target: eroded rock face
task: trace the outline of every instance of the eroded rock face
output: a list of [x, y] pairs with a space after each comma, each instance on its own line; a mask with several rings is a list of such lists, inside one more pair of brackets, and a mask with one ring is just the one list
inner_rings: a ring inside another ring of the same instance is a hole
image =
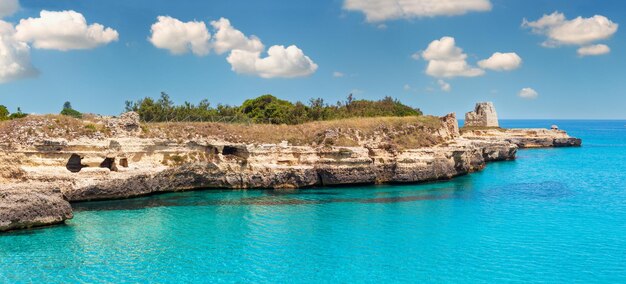
[[[202, 188], [245, 189], [263, 188], [284, 189], [361, 184], [412, 183], [448, 179], [483, 169], [487, 162], [514, 159], [518, 148], [531, 145], [550, 147], [580, 145], [580, 141], [570, 137], [564, 132], [551, 130], [528, 130], [476, 129], [459, 131], [455, 115], [451, 114], [440, 118], [441, 125], [427, 139], [436, 139], [436, 146], [411, 149], [388, 147], [391, 134], [382, 131], [372, 140], [360, 141], [359, 145], [348, 147], [334, 146], [330, 143], [308, 146], [291, 146], [287, 143], [273, 144], [245, 144], [209, 139], [172, 140], [140, 137], [132, 133], [135, 119], [129, 119], [127, 123], [119, 123], [121, 131], [112, 138], [102, 139], [81, 138], [72, 140], [27, 144], [0, 152], [0, 231], [57, 223], [72, 217], [68, 201], [79, 201], [126, 198], [161, 192], [189, 190]], [[333, 139], [329, 133], [325, 139]]]
[[60, 190], [42, 187], [22, 186], [14, 186], [8, 187], [0, 188], [0, 232], [9, 230], [22, 229], [61, 223], [64, 221], [73, 217], [72, 210], [69, 202], [65, 200]]
[[494, 106], [492, 102], [482, 102], [476, 104], [474, 111], [466, 113], [465, 118], [465, 122], [464, 126], [477, 127], [499, 127], [498, 117]]

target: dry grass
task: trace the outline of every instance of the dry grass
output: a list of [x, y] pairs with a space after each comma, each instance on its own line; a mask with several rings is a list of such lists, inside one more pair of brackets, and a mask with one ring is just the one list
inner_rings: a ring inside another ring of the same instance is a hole
[[[142, 130], [140, 136], [146, 138], [166, 138], [182, 142], [187, 139], [205, 138], [212, 137], [235, 143], [276, 144], [287, 141], [292, 145], [320, 145], [351, 146], [365, 145], [372, 141], [382, 141], [388, 143], [397, 148], [416, 148], [430, 146], [442, 142], [440, 137], [435, 136], [436, 131], [442, 126], [439, 118], [431, 116], [419, 116], [417, 117], [394, 117], [356, 118], [328, 121], [312, 122], [298, 125], [236, 124], [197, 122], [159, 123], [146, 123], [141, 125]], [[59, 115], [32, 115], [25, 118], [9, 121], [0, 122], [0, 139], [8, 138], [17, 142], [31, 137], [76, 139], [82, 137], [93, 137], [97, 135], [101, 137], [111, 137], [111, 131], [104, 126], [100, 118], [96, 117], [87, 117], [80, 119]]]
[[[328, 121], [313, 122], [297, 125], [241, 124], [206, 123], [151, 123], [143, 125], [144, 137], [166, 137], [171, 139], [192, 138], [196, 136], [209, 137], [217, 137], [227, 141], [239, 143], [271, 143], [276, 144], [286, 140], [293, 145], [310, 145], [325, 142], [325, 133], [330, 129], [339, 135], [331, 144], [338, 146], [358, 146], [360, 140], [382, 135], [390, 137], [394, 141], [410, 147], [429, 146], [438, 142], [431, 134], [442, 125], [438, 117], [428, 116], [420, 116], [418, 117], [389, 117], [367, 118], [356, 118]], [[412, 136], [401, 140], [399, 136]]]
[[96, 118], [82, 119], [78, 119], [62, 115], [50, 115], [30, 115], [24, 118], [0, 122], [0, 137], [20, 137], [32, 135], [41, 136], [52, 138], [58, 138], [75, 139], [81, 137], [88, 137], [99, 131], [103, 136], [107, 136], [108, 130]]
[[478, 130], [496, 130], [501, 132], [505, 132], [506, 130], [506, 129], [499, 127], [494, 127], [476, 126], [464, 126], [459, 129], [460, 133], [468, 132]]

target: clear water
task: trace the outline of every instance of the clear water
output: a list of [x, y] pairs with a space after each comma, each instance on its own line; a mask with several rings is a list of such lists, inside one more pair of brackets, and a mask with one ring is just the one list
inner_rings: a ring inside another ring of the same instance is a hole
[[[389, 282], [626, 282], [626, 121], [557, 121], [558, 126], [585, 140], [582, 148], [532, 150], [520, 151], [518, 161], [493, 163], [482, 172], [448, 181], [421, 185], [360, 187], [304, 190], [296, 193], [279, 194], [268, 191], [202, 191], [166, 194], [133, 200], [76, 204], [76, 217], [65, 225], [0, 235], [0, 282], [161, 282]], [[547, 127], [554, 121], [503, 121], [504, 127]]]

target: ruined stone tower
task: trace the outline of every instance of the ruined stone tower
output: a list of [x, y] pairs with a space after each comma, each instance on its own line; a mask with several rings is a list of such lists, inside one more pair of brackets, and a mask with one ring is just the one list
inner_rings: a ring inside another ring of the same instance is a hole
[[475, 109], [476, 110], [466, 113], [465, 118], [465, 122], [464, 126], [485, 127], [499, 127], [497, 115], [495, 108], [492, 102], [481, 102], [476, 104]]

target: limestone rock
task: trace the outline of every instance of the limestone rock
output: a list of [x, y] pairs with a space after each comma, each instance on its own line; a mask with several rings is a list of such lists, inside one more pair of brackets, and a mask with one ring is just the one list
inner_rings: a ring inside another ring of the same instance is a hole
[[492, 102], [482, 102], [476, 104], [474, 111], [466, 113], [465, 118], [465, 122], [464, 126], [483, 127], [499, 127], [498, 117], [494, 106]]
[[[19, 143], [4, 147], [0, 144], [0, 230], [6, 230], [58, 223], [72, 216], [68, 201], [79, 201], [128, 198], [161, 192], [189, 190], [203, 188], [230, 189], [250, 189], [259, 188], [284, 189], [361, 184], [412, 183], [448, 179], [483, 169], [487, 162], [515, 159], [518, 147], [559, 147], [580, 145], [579, 139], [569, 137], [564, 131], [543, 129], [506, 130], [498, 128], [471, 128], [459, 130], [455, 114], [445, 115], [429, 129], [417, 124], [404, 124], [394, 128], [384, 124], [374, 129], [371, 135], [364, 135], [357, 129], [338, 127], [321, 132], [317, 145], [297, 146], [284, 142], [276, 144], [253, 144], [237, 143], [210, 138], [194, 138], [174, 140], [161, 138], [141, 138], [138, 115], [129, 113], [109, 120], [104, 125], [112, 130], [111, 137], [97, 138], [92, 136], [63, 140], [53, 140], [45, 137], [35, 143]], [[408, 149], [393, 146], [396, 138], [415, 139], [413, 146]], [[350, 134], [356, 143], [348, 145], [335, 142]], [[483, 112], [484, 107], [477, 107], [477, 112]]]
[[560, 130], [538, 129], [474, 129], [471, 128], [462, 130], [462, 137], [468, 139], [476, 141], [502, 141], [514, 144], [521, 148], [535, 148], [558, 147], [576, 147], [581, 146], [582, 142], [581, 139], [571, 137], [564, 131]]
[[0, 231], [23, 229], [60, 223], [73, 217], [72, 210], [69, 202], [63, 198], [60, 190], [56, 189], [41, 188], [33, 185], [27, 187], [13, 186], [10, 187], [6, 186], [0, 187]]
[[130, 135], [135, 134], [141, 131], [140, 124], [140, 117], [138, 113], [132, 111], [124, 113], [117, 118], [113, 117], [106, 119], [105, 123], [107, 127], [112, 133], [115, 136], [126, 135]]

